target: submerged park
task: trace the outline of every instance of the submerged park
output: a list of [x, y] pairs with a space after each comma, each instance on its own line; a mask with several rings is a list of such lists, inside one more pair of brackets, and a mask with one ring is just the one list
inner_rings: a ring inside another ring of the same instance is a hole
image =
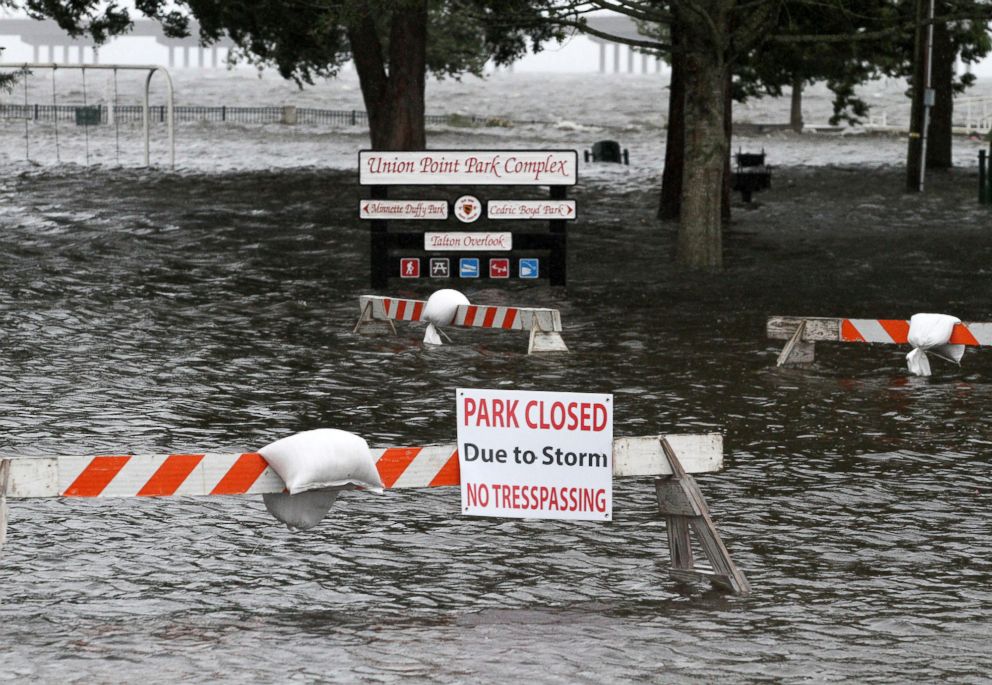
[[[988, 163], [992, 78], [982, 71], [992, 10], [982, 2], [611, 1], [586, 3], [350, 0], [338, 3], [145, 3], [129, 10], [98, 3], [0, 3], [0, 313], [0, 679], [15, 681], [295, 680], [345, 682], [984, 682], [990, 671], [990, 495], [992, 294]], [[545, 468], [582, 473], [554, 483], [525, 479]], [[311, 463], [339, 470], [322, 481], [293, 471]], [[748, 195], [738, 188], [757, 170], [768, 182]], [[567, 70], [585, 45], [591, 68]], [[24, 21], [46, 31], [32, 44]]]

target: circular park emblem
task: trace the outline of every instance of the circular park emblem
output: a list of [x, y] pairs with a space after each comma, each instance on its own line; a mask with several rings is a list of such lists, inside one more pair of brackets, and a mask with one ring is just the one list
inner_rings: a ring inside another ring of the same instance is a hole
[[461, 221], [465, 223], [470, 223], [474, 222], [481, 216], [482, 210], [481, 202], [475, 196], [466, 195], [457, 199], [454, 204], [454, 215]]

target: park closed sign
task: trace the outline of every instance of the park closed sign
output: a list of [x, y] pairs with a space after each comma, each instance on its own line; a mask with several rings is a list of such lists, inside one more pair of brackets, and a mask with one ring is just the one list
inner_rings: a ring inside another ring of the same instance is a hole
[[458, 389], [456, 393], [457, 411], [457, 434], [463, 514], [482, 516], [612, 521], [613, 427], [613, 400], [610, 394], [539, 392], [483, 389]]

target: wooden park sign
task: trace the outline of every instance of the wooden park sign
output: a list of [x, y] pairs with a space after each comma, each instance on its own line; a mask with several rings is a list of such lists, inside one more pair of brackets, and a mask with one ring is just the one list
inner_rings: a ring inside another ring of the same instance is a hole
[[[567, 222], [576, 218], [575, 202], [566, 198], [567, 187], [577, 183], [578, 157], [574, 150], [434, 150], [414, 152], [364, 151], [359, 152], [359, 185], [371, 186], [370, 198], [359, 201], [359, 218], [371, 221], [371, 286], [384, 289], [390, 278], [419, 279], [547, 279], [552, 286], [566, 285]], [[489, 200], [485, 203], [471, 193], [455, 198], [423, 200], [388, 199], [388, 186], [456, 186], [549, 186], [550, 196], [547, 200]], [[390, 230], [390, 221], [407, 220], [450, 222], [455, 219], [450, 229], [433, 224], [429, 230]], [[507, 230], [506, 220], [547, 222], [547, 232]], [[486, 221], [501, 220], [498, 230], [488, 230]]]

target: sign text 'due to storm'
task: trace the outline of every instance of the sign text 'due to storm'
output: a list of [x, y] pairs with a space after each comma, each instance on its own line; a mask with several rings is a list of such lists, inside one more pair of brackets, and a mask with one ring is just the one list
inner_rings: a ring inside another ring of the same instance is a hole
[[409, 152], [395, 152], [362, 150], [359, 154], [360, 185], [447, 185], [456, 184], [479, 185], [574, 185], [577, 181], [578, 156], [574, 150], [436, 150]]

